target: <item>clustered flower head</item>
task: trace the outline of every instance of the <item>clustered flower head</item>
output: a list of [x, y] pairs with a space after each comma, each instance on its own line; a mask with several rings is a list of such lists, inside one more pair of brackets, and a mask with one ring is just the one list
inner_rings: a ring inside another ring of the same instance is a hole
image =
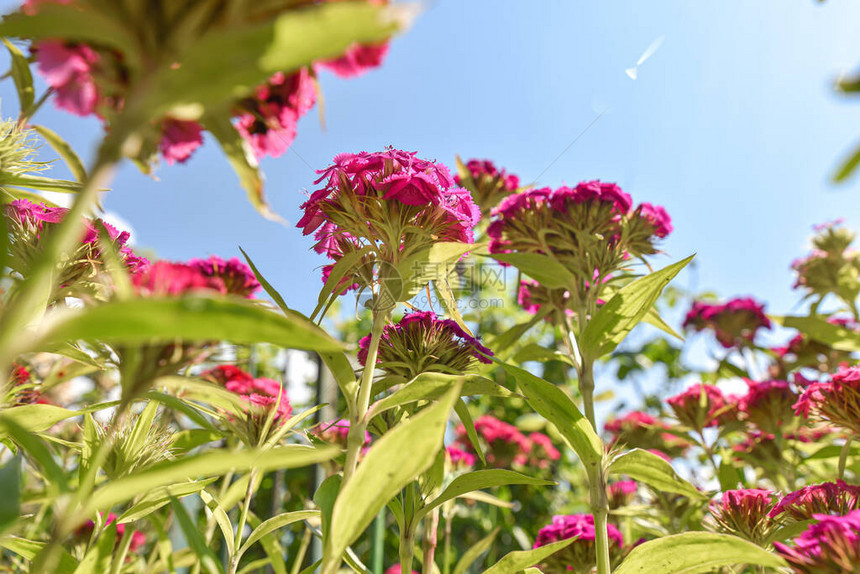
[[738, 400], [738, 409], [745, 419], [763, 431], [772, 433], [777, 432], [788, 422], [793, 419], [793, 405], [798, 398], [787, 381], [773, 380], [753, 382], [747, 379], [748, 392]]
[[[384, 574], [402, 574], [401, 564], [395, 564], [387, 569]], [[416, 571], [413, 571], [413, 574], [420, 574]]]
[[[490, 415], [483, 415], [474, 421], [475, 429], [487, 447], [486, 456], [487, 463], [495, 467], [504, 468], [509, 467], [513, 464], [526, 465], [532, 448], [532, 442], [515, 426], [500, 420]], [[465, 427], [461, 425], [456, 429], [458, 446], [463, 445], [463, 449], [473, 453], [472, 448], [467, 436]]]
[[[87, 220], [79, 244], [62, 269], [54, 295], [54, 301], [66, 296], [74, 296], [91, 292], [104, 276], [105, 264], [104, 248], [106, 243], [114, 250], [128, 272], [132, 274], [144, 272], [149, 266], [148, 260], [135, 254], [127, 244], [131, 235], [126, 231], [120, 231], [100, 219]], [[10, 253], [9, 267], [22, 276], [26, 276], [30, 268], [43, 249], [45, 239], [65, 217], [69, 210], [61, 207], [53, 207], [23, 199], [19, 199], [3, 206], [2, 213], [9, 227]]]
[[[319, 172], [321, 176], [316, 183], [325, 183], [300, 207], [305, 211], [297, 226], [307, 235], [315, 232], [315, 250], [326, 255], [336, 263], [346, 257], [357, 257], [358, 261], [343, 279], [341, 290], [354, 284], [366, 287], [397, 281], [401, 284], [407, 277], [393, 276], [392, 270], [398, 263], [427, 250], [438, 242], [473, 243], [473, 230], [481, 215], [467, 191], [455, 186], [448, 170], [443, 164], [421, 159], [414, 153], [390, 148], [381, 152], [338, 155], [331, 166]], [[391, 292], [395, 304], [403, 293]], [[409, 269], [407, 274], [421, 270]]]
[[[770, 349], [775, 354], [777, 363], [775, 367], [782, 376], [801, 367], [810, 367], [826, 373], [835, 370], [841, 365], [851, 360], [851, 352], [835, 349], [827, 344], [812, 338], [804, 333], [798, 333], [783, 346]], [[860, 325], [853, 318], [834, 316], [827, 319], [828, 323], [851, 332], [860, 332]]]
[[773, 509], [777, 495], [769, 490], [759, 489], [726, 490], [719, 501], [712, 501], [710, 505], [710, 513], [717, 529], [743, 538], [757, 544], [764, 544], [775, 527], [775, 523], [769, 518], [769, 513]]
[[[381, 65], [388, 50], [388, 41], [371, 44], [356, 44], [349, 46], [341, 56], [318, 61], [291, 73], [276, 73], [247, 96], [239, 98], [234, 102], [231, 111], [236, 128], [258, 158], [283, 154], [295, 139], [297, 122], [316, 102], [316, 75], [318, 70], [328, 70], [342, 77], [354, 77]], [[124, 108], [136, 89], [136, 69], [121, 52], [106, 46], [63, 39], [41, 39], [33, 42], [31, 49], [37, 64], [37, 69], [53, 92], [53, 99], [58, 108], [79, 116], [97, 115], [107, 127]], [[148, 143], [140, 148], [145, 165], [150, 163], [158, 152], [168, 164], [185, 163], [203, 142], [203, 125], [195, 120], [167, 115], [151, 124]], [[230, 20], [213, 18], [204, 26], [191, 26], [180, 17], [162, 25], [157, 34], [145, 28], [150, 24], [145, 18], [138, 22], [123, 21], [129, 28], [126, 32], [134, 37], [159, 38], [159, 42], [148, 47], [153, 59], [176, 58], [174, 33], [184, 33], [183, 41], [188, 42], [189, 29], [204, 33]], [[33, 16], [48, 4], [72, 4], [77, 10], [95, 10], [89, 4], [72, 0], [26, 0], [21, 8], [24, 15]], [[253, 21], [278, 15], [270, 8], [248, 5], [242, 21]], [[384, 3], [377, 0], [367, 0], [375, 5]], [[159, 50], [171, 53], [159, 56]], [[152, 10], [169, 10], [157, 7]], [[277, 9], [282, 11], [293, 7]]]
[[622, 480], [611, 483], [607, 487], [607, 496], [609, 509], [614, 510], [629, 505], [635, 498], [638, 488], [636, 482], [631, 480]]
[[[551, 523], [540, 529], [533, 547], [538, 548], [559, 541], [577, 537], [576, 541], [547, 558], [537, 566], [547, 574], [561, 574], [571, 572], [575, 574], [590, 574], [595, 566], [596, 562], [595, 535], [594, 517], [590, 514], [554, 515]], [[613, 525], [608, 523], [607, 528], [611, 555], [619, 556], [624, 543], [622, 533]]]
[[173, 296], [196, 292], [201, 293], [207, 292], [245, 297], [251, 297], [260, 287], [251, 269], [236, 258], [225, 261], [219, 257], [213, 256], [207, 259], [193, 259], [186, 263], [181, 262], [159, 261], [138, 273], [132, 275], [132, 282], [138, 294], [146, 296]]
[[856, 234], [841, 226], [842, 220], [836, 220], [815, 227], [817, 233], [813, 238], [813, 249], [810, 254], [791, 263], [791, 268], [796, 274], [794, 288], [804, 290], [808, 296], [824, 297], [830, 293], [852, 305], [860, 293], [860, 252], [850, 248]]
[[860, 508], [860, 486], [850, 485], [841, 480], [834, 482], [828, 482], [806, 486], [782, 497], [769, 513], [772, 518], [780, 517], [801, 521], [812, 519], [815, 514], [834, 514], [843, 515]]
[[[472, 369], [476, 362], [489, 364], [493, 353], [476, 339], [468, 334], [452, 319], [440, 319], [432, 312], [417, 311], [407, 314], [396, 324], [385, 326], [380, 340], [377, 358], [377, 363], [389, 373], [399, 375], [409, 380], [424, 372], [439, 372], [451, 374], [463, 374]], [[365, 366], [372, 335], [369, 334], [359, 341], [358, 361]]]
[[8, 378], [6, 387], [7, 393], [4, 403], [8, 406], [18, 406], [36, 404], [50, 404], [50, 401], [45, 398], [41, 393], [39, 389], [39, 385], [33, 382], [33, 378], [29, 370], [23, 366], [17, 363], [13, 363]]
[[[567, 289], [545, 287], [535, 280], [527, 279], [522, 279], [517, 294], [517, 303], [529, 314], [536, 315], [546, 308], [553, 310], [559, 313], [563, 312], [566, 316], [573, 316], [573, 311], [569, 309], [570, 293]], [[551, 323], [563, 321], [563, 317], [558, 317], [553, 313], [546, 318]]]
[[475, 455], [464, 450], [456, 444], [453, 444], [446, 447], [445, 451], [447, 460], [454, 470], [460, 470], [475, 467], [476, 459]]
[[724, 396], [721, 390], [713, 385], [699, 383], [666, 400], [678, 420], [684, 425], [697, 431], [735, 419], [737, 406]]
[[720, 344], [725, 348], [742, 347], [752, 344], [758, 329], [771, 329], [771, 322], [764, 312], [764, 305], [751, 298], [734, 298], [722, 304], [699, 301], [694, 302], [683, 323], [684, 328], [700, 332], [706, 330], [712, 330]]
[[[325, 442], [340, 446], [345, 449], [348, 443], [348, 437], [351, 426], [349, 421], [344, 419], [339, 419], [332, 421], [322, 422], [317, 427], [312, 430], [312, 434]], [[364, 446], [368, 446], [371, 442], [372, 438], [369, 432], [365, 431]]]
[[843, 516], [833, 516], [825, 514], [817, 514], [812, 517], [819, 522], [810, 525], [799, 537], [794, 539], [792, 546], [778, 542], [773, 543], [776, 549], [789, 563], [795, 572], [802, 574], [838, 574], [857, 571], [857, 566], [860, 561], [860, 510], [855, 510]]
[[605, 431], [611, 434], [610, 446], [624, 445], [629, 448], [639, 448], [660, 454], [663, 458], [681, 456], [691, 446], [689, 441], [667, 431], [672, 429], [667, 423], [641, 411], [633, 411], [621, 417], [606, 422], [604, 427]]
[[[146, 543], [146, 537], [144, 533], [135, 529], [130, 536], [131, 538], [128, 551], [134, 553], [141, 549]], [[95, 524], [92, 520], [88, 520], [74, 531], [75, 536], [84, 541], [90, 538], [95, 528]], [[124, 535], [127, 524], [116, 524], [116, 538], [115, 547], [119, 546], [120, 542]], [[118, 517], [113, 513], [108, 513], [105, 519], [105, 527], [115, 522]]]
[[571, 187], [532, 189], [508, 196], [492, 212], [492, 220], [487, 230], [490, 240], [490, 253], [502, 254], [515, 252], [553, 256], [578, 278], [577, 292], [571, 294], [581, 300], [585, 298], [585, 291], [601, 285], [608, 276], [622, 267], [627, 259], [657, 253], [656, 241], [672, 232], [671, 222], [665, 210], [646, 204], [634, 208], [631, 197], [614, 184], [590, 180]]
[[507, 173], [504, 169], [497, 168], [491, 160], [472, 159], [464, 166], [458, 162], [459, 173], [455, 177], [456, 184], [469, 190], [476, 204], [480, 206], [482, 214], [487, 215], [501, 200], [517, 191], [519, 187], [519, 179], [516, 175]]
[[817, 422], [825, 422], [853, 433], [860, 433], [860, 367], [844, 367], [831, 376], [829, 381], [810, 383], [803, 391], [793, 407], [796, 414]]
[[561, 457], [561, 453], [553, 444], [551, 439], [547, 435], [537, 432], [533, 432], [528, 435], [528, 439], [531, 445], [529, 452], [529, 459], [527, 464], [531, 467], [544, 469], [548, 468], [553, 461], [558, 461]]

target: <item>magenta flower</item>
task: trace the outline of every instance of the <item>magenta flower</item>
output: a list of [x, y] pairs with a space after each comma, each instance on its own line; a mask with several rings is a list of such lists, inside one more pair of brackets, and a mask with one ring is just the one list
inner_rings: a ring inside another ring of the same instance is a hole
[[605, 422], [604, 429], [611, 435], [610, 446], [624, 445], [629, 448], [640, 448], [656, 454], [669, 461], [675, 456], [681, 456], [691, 446], [690, 442], [674, 434], [664, 431], [672, 429], [667, 423], [641, 411], [633, 411], [622, 417]]
[[455, 183], [469, 191], [476, 204], [480, 206], [482, 213], [486, 216], [493, 207], [506, 197], [516, 192], [519, 187], [519, 179], [516, 175], [507, 173], [504, 169], [498, 169], [490, 160], [480, 160], [472, 159], [464, 166], [458, 162], [460, 173], [454, 177]]
[[476, 456], [464, 450], [457, 445], [453, 444], [446, 447], [446, 458], [454, 469], [462, 469], [474, 467], [476, 463]]
[[710, 506], [710, 512], [718, 530], [736, 535], [759, 545], [766, 544], [771, 533], [777, 525], [770, 520], [769, 515], [776, 501], [776, 494], [768, 490], [758, 489], [741, 489], [724, 491], [719, 502], [711, 501]]
[[160, 152], [169, 166], [175, 163], [185, 163], [203, 142], [202, 135], [202, 127], [198, 122], [166, 118], [162, 123], [162, 138], [160, 144]]
[[528, 434], [528, 439], [530, 443], [528, 465], [542, 469], [549, 468], [551, 462], [561, 459], [561, 453], [553, 444], [551, 440], [547, 435], [536, 432]]
[[138, 294], [146, 296], [175, 296], [195, 292], [206, 292], [227, 293], [222, 280], [216, 277], [207, 276], [197, 268], [186, 263], [163, 261], [158, 261], [143, 272], [132, 276], [132, 283]]
[[[292, 410], [286, 391], [278, 381], [266, 378], [256, 378], [234, 365], [220, 365], [202, 373], [200, 377], [221, 385], [227, 390], [235, 394], [248, 403], [243, 427], [237, 427], [249, 444], [256, 444], [263, 426], [270, 413], [275, 410], [273, 418], [276, 423], [283, 423], [290, 417]], [[234, 425], [238, 424], [233, 420]]]
[[[399, 563], [388, 568], [385, 572], [385, 574], [401, 574], [402, 572], [401, 566]], [[420, 574], [416, 571], [413, 571], [413, 574]]]
[[696, 301], [688, 312], [683, 325], [685, 329], [692, 329], [696, 331], [713, 330], [718, 341], [724, 348], [742, 347], [753, 343], [756, 334], [759, 329], [770, 329], [772, 324], [764, 312], [764, 305], [751, 298], [735, 298], [723, 304], [714, 304]]
[[[489, 415], [483, 415], [474, 421], [476, 432], [483, 440], [487, 447], [486, 458], [488, 464], [498, 468], [507, 468], [513, 464], [526, 465], [533, 445], [531, 441], [518, 429], [514, 426]], [[458, 443], [465, 445], [465, 449], [472, 453], [471, 444], [468, 439], [465, 427], [461, 424], [456, 430]]]
[[[135, 530], [131, 535], [131, 539], [128, 551], [134, 553], [141, 549], [146, 543], [146, 537], [143, 532]], [[75, 536], [82, 539], [89, 539], [91, 536], [95, 527], [95, 523], [91, 520], [88, 520], [74, 531]], [[127, 525], [125, 523], [116, 525], [116, 538], [115, 547], [119, 546], [121, 540], [125, 533], [125, 529]], [[113, 513], [108, 513], [105, 519], [105, 526], [110, 525], [119, 518]]]
[[649, 203], [643, 202], [638, 209], [641, 217], [654, 227], [653, 235], [660, 238], [664, 238], [670, 234], [673, 230], [671, 219], [666, 210], [661, 206], [655, 206]]
[[313, 79], [305, 67], [288, 76], [279, 72], [272, 76], [268, 82], [258, 87], [254, 96], [241, 101], [237, 108], [239, 117], [236, 126], [243, 138], [247, 141], [257, 157], [261, 159], [266, 156], [278, 157], [284, 153], [292, 143], [296, 135], [297, 122], [316, 102], [316, 90]]
[[[379, 365], [390, 373], [398, 374], [409, 380], [424, 372], [440, 372], [461, 374], [471, 370], [476, 361], [489, 364], [493, 361], [486, 355], [492, 356], [492, 352], [473, 337], [468, 334], [452, 319], [440, 319], [432, 312], [415, 311], [406, 315], [396, 324], [384, 327], [379, 347], [377, 361]], [[371, 338], [369, 333], [359, 341], [358, 361], [365, 366]]]
[[836, 514], [843, 515], [860, 508], [860, 486], [850, 485], [841, 480], [834, 482], [828, 482], [807, 486], [783, 496], [769, 514], [770, 517], [784, 517], [799, 521], [808, 520], [817, 514]]
[[[347, 446], [348, 436], [350, 429], [350, 421], [343, 419], [332, 421], [322, 422], [311, 432], [325, 442], [338, 445], [345, 449]], [[364, 446], [368, 446], [371, 442], [372, 436], [365, 430]]]
[[717, 386], [699, 383], [666, 400], [680, 422], [693, 430], [700, 431], [704, 428], [717, 425], [730, 420], [735, 413], [731, 405]]
[[226, 293], [249, 298], [260, 289], [260, 285], [250, 267], [239, 259], [234, 257], [226, 261], [216, 256], [211, 256], [207, 259], [191, 259], [188, 264], [198, 270], [205, 276], [222, 282]]
[[860, 367], [843, 367], [826, 382], [813, 382], [805, 388], [793, 407], [796, 414], [815, 421], [828, 423], [856, 434], [860, 431]]
[[319, 61], [318, 66], [330, 70], [338, 76], [346, 78], [359, 76], [371, 69], [381, 66], [389, 50], [389, 42], [377, 44], [355, 44], [346, 50], [343, 56], [335, 59]]
[[94, 113], [98, 98], [98, 93], [93, 76], [93, 69], [99, 59], [99, 55], [86, 45], [72, 45], [57, 41], [40, 41], [36, 47], [36, 58], [39, 70], [46, 82], [54, 90], [56, 106], [79, 116], [84, 116]]
[[781, 429], [784, 423], [793, 419], [792, 405], [797, 401], [797, 396], [791, 389], [788, 382], [775, 380], [755, 382], [747, 380], [748, 389], [747, 394], [740, 398], [738, 405], [740, 411], [748, 421], [754, 424], [760, 429], [766, 432], [776, 432]]
[[[596, 566], [595, 532], [594, 519], [591, 514], [554, 515], [551, 523], [540, 529], [533, 547], [538, 548], [554, 542], [576, 537], [576, 541], [548, 558], [538, 565], [543, 572], [550, 574], [573, 572], [575, 574], [590, 574]], [[610, 556], [616, 560], [620, 557], [623, 544], [623, 537], [620, 531], [612, 524], [608, 524], [607, 528], [610, 547]]]
[[792, 546], [778, 542], [773, 543], [776, 549], [790, 564], [794, 572], [802, 574], [818, 574], [831, 573], [835, 574], [855, 572], [860, 561], [860, 510], [855, 510], [843, 516], [832, 516], [824, 514], [817, 514], [812, 517], [819, 522], [809, 526], [799, 537], [795, 538]]
[[607, 494], [609, 509], [614, 510], [629, 505], [634, 499], [638, 489], [636, 482], [631, 480], [622, 480], [607, 485]]

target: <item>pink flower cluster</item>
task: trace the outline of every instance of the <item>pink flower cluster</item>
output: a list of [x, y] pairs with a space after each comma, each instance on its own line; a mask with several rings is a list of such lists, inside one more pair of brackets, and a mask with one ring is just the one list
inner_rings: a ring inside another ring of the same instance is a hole
[[764, 305], [751, 298], [734, 298], [722, 304], [718, 304], [696, 301], [686, 316], [683, 325], [685, 329], [692, 329], [698, 332], [708, 329], [713, 330], [718, 341], [725, 348], [739, 347], [753, 343], [756, 334], [759, 329], [771, 329], [771, 322], [764, 312]]
[[268, 412], [275, 408], [275, 420], [285, 421], [293, 411], [285, 391], [279, 382], [266, 378], [254, 378], [248, 373], [233, 365], [220, 365], [201, 374], [201, 377], [223, 385], [227, 390], [236, 394], [263, 412]]
[[[550, 462], [560, 460], [561, 454], [554, 446], [550, 438], [542, 433], [532, 433], [527, 437], [515, 426], [500, 420], [490, 415], [483, 415], [474, 421], [475, 429], [487, 447], [486, 459], [489, 465], [500, 468], [506, 468], [512, 465], [527, 466], [544, 469], [549, 467]], [[461, 425], [456, 429], [457, 437], [456, 448], [472, 453], [472, 448], [467, 436], [465, 427]]]
[[459, 445], [454, 444], [446, 447], [446, 458], [454, 469], [474, 467], [476, 460], [476, 456], [464, 450], [458, 446]]
[[710, 513], [720, 529], [759, 544], [763, 543], [771, 528], [772, 524], [767, 515], [773, 507], [776, 499], [776, 494], [768, 490], [760, 489], [740, 489], [738, 490], [728, 490], [723, 493], [719, 502], [712, 501], [710, 505]]
[[31, 384], [32, 376], [29, 370], [17, 363], [13, 363], [10, 374], [8, 378], [9, 387], [11, 387], [11, 396], [9, 400], [14, 406], [18, 406], [34, 404], [50, 404], [50, 401], [41, 394], [38, 385]]
[[622, 480], [607, 485], [607, 496], [610, 509], [617, 509], [629, 505], [634, 499], [638, 489], [637, 482], [630, 480]]
[[778, 542], [773, 543], [776, 549], [790, 564], [795, 573], [810, 574], [855, 572], [860, 561], [860, 510], [855, 510], [843, 516], [833, 516], [825, 514], [817, 514], [812, 517], [818, 521], [809, 527], [800, 536], [794, 539], [792, 546]]
[[[318, 69], [327, 69], [342, 77], [354, 77], [381, 65], [388, 51], [388, 41], [374, 44], [355, 44], [349, 47], [342, 56], [317, 62], [290, 74], [276, 73], [249, 96], [236, 102], [233, 109], [237, 129], [259, 159], [265, 156], [277, 157], [286, 151], [295, 137], [297, 122], [315, 104], [317, 91], [315, 76]], [[54, 101], [59, 108], [80, 116], [96, 115], [105, 121], [120, 110], [132, 89], [132, 71], [119, 53], [92, 45], [56, 39], [34, 41], [32, 50], [38, 64], [38, 69], [54, 93]], [[203, 127], [196, 121], [167, 116], [161, 120], [159, 150], [167, 163], [184, 163], [203, 142]], [[34, 15], [44, 4], [70, 4], [72, 0], [26, 0], [22, 7], [23, 14]], [[379, 0], [367, 0], [375, 4]]]
[[795, 414], [821, 422], [826, 422], [849, 431], [856, 433], [860, 432], [860, 367], [844, 367], [831, 376], [829, 381], [809, 383], [793, 406]]
[[666, 400], [678, 420], [689, 428], [700, 431], [704, 428], [714, 426], [736, 419], [736, 413], [737, 406], [724, 396], [721, 390], [717, 386], [699, 383]]
[[[486, 179], [498, 180], [507, 193], [514, 193], [519, 186], [519, 179], [516, 175], [507, 173], [506, 170], [497, 168], [493, 162], [489, 160], [482, 160], [472, 159], [467, 162], [466, 166], [474, 182], [477, 182]], [[464, 185], [461, 178], [455, 175], [455, 179], [458, 185]]]
[[[136, 552], [142, 548], [146, 543], [146, 537], [144, 533], [135, 529], [131, 534], [131, 538], [128, 551], [132, 553]], [[76, 536], [83, 539], [89, 538], [92, 534], [96, 524], [92, 520], [88, 520], [75, 531]], [[125, 533], [126, 524], [116, 524], [116, 545], [118, 546]], [[109, 525], [118, 519], [114, 513], [109, 513], [105, 519], [105, 526]]]
[[754, 382], [747, 379], [748, 392], [738, 400], [738, 408], [743, 417], [749, 422], [766, 432], [775, 432], [782, 427], [785, 422], [792, 420], [793, 416], [792, 405], [797, 401], [797, 397], [787, 381], [773, 380]]
[[498, 169], [490, 160], [480, 160], [472, 159], [464, 166], [458, 161], [459, 174], [455, 176], [455, 183], [470, 191], [474, 200], [480, 207], [483, 214], [488, 214], [491, 209], [506, 197], [516, 192], [519, 187], [519, 179], [516, 175], [507, 173], [504, 169]]
[[[379, 346], [377, 361], [382, 367], [393, 373], [400, 374], [409, 379], [423, 372], [434, 371], [463, 373], [469, 370], [476, 360], [481, 363], [490, 364], [493, 353], [476, 339], [468, 334], [452, 319], [439, 319], [433, 312], [415, 311], [404, 316], [398, 323], [384, 327]], [[366, 364], [371, 338], [369, 333], [359, 341], [358, 359], [362, 366]]]
[[213, 256], [206, 260], [194, 259], [186, 263], [179, 262], [159, 261], [140, 272], [132, 275], [132, 282], [138, 294], [149, 296], [173, 296], [196, 292], [213, 292], [250, 298], [259, 286], [253, 273], [247, 265], [234, 258], [227, 262], [220, 258]]
[[614, 446], [621, 445], [631, 448], [639, 448], [647, 450], [668, 460], [672, 457], [682, 455], [690, 446], [689, 441], [666, 431], [672, 429], [667, 423], [641, 411], [633, 411], [621, 417], [605, 422], [604, 430], [612, 435], [610, 444]]
[[[328, 443], [335, 444], [340, 446], [346, 448], [348, 441], [348, 437], [351, 426], [349, 421], [344, 419], [339, 419], [334, 421], [322, 422], [312, 431], [315, 436]], [[369, 432], [365, 431], [364, 446], [368, 446], [371, 442], [372, 438]]]
[[[575, 574], [588, 574], [592, 572], [596, 563], [595, 533], [594, 518], [591, 514], [555, 515], [550, 523], [539, 530], [533, 549], [559, 541], [576, 537], [576, 541], [546, 559], [538, 565], [541, 571], [551, 574], [571, 572]], [[613, 525], [608, 523], [607, 528], [611, 556], [618, 556], [624, 544], [622, 533]]]
[[798, 521], [808, 520], [817, 514], [837, 514], [842, 515], [860, 508], [860, 486], [848, 484], [841, 480], [834, 482], [828, 482], [807, 486], [782, 497], [769, 513], [770, 518], [788, 517]]
[[[385, 574], [401, 574], [402, 572], [401, 566], [399, 563], [388, 568], [385, 572]], [[420, 574], [416, 571], [413, 571], [413, 574]]]

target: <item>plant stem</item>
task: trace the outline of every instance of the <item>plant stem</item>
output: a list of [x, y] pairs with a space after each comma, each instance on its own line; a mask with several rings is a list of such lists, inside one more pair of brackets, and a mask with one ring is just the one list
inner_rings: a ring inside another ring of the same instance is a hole
[[443, 574], [450, 574], [451, 552], [452, 523], [453, 513], [448, 512], [445, 517], [445, 540], [443, 560]]
[[238, 552], [242, 542], [243, 534], [250, 508], [250, 502], [253, 496], [255, 489], [255, 483], [258, 476], [258, 472], [256, 468], [251, 470], [248, 485], [242, 507], [240, 511], [239, 520], [235, 536], [234, 547], [234, 552], [230, 559], [230, 567], [228, 571], [229, 574], [235, 574], [241, 557]]
[[305, 528], [303, 536], [295, 561], [291, 570], [291, 574], [299, 574], [301, 567], [303, 564], [306, 553], [312, 539], [312, 532], [310, 528]]
[[844, 444], [840, 452], [838, 463], [838, 477], [840, 480], [844, 479], [844, 474], [848, 456], [850, 452], [851, 444], [853, 440], [853, 435], [849, 435], [846, 439]]
[[132, 540], [132, 530], [130, 522], [126, 526], [118, 548], [115, 554], [110, 572], [110, 574], [120, 574], [122, 567], [125, 562]]
[[401, 534], [399, 554], [401, 569], [401, 573], [410, 574], [413, 572], [412, 567], [414, 551], [414, 541], [415, 533], [412, 525], [406, 525], [403, 532]]
[[438, 530], [440, 515], [440, 508], [436, 507], [425, 521], [425, 544], [424, 549], [423, 574], [433, 574], [435, 567], [435, 553], [438, 543]]
[[373, 538], [372, 570], [373, 574], [383, 574], [384, 570], [385, 527], [385, 508], [383, 507], [379, 512], [375, 520]]
[[347, 484], [357, 468], [358, 458], [364, 445], [365, 435], [368, 423], [365, 419], [369, 406], [372, 393], [373, 379], [380, 339], [391, 309], [380, 310], [374, 306], [373, 313], [373, 324], [371, 332], [371, 338], [364, 370], [358, 391], [355, 411], [351, 413], [350, 429], [347, 440], [347, 452], [343, 475], [343, 486]]

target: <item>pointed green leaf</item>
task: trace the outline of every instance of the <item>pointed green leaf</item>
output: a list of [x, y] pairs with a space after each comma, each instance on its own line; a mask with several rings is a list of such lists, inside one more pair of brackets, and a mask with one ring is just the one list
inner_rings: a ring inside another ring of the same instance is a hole
[[552, 486], [555, 482], [530, 477], [514, 471], [502, 469], [488, 469], [469, 472], [456, 477], [438, 497], [431, 501], [415, 515], [419, 519], [435, 508], [447, 501], [473, 491], [507, 485], [520, 484], [538, 486]]
[[[484, 574], [517, 574], [527, 568], [534, 566], [553, 554], [561, 550], [569, 545], [576, 540], [576, 537], [553, 543], [530, 550], [510, 552], [490, 568], [484, 571]], [[659, 571], [655, 571], [651, 574], [655, 574]]]
[[214, 573], [222, 572], [219, 561], [212, 550], [209, 547], [201, 532], [191, 519], [184, 507], [177, 499], [171, 497], [170, 502], [175, 518], [187, 540], [190, 547], [195, 553], [201, 565], [207, 572]]
[[468, 407], [461, 397], [455, 405], [454, 410], [464, 427], [471, 446], [478, 455], [483, 465], [486, 466], [487, 462], [476, 430], [475, 425]]
[[684, 495], [693, 498], [707, 498], [706, 494], [700, 491], [690, 483], [679, 476], [669, 462], [650, 452], [637, 448], [619, 455], [612, 459], [607, 469], [608, 474], [626, 475], [635, 480], [648, 484], [659, 491], [668, 492]]
[[544, 286], [551, 289], [567, 289], [576, 283], [577, 279], [566, 267], [550, 256], [533, 253], [497, 253], [490, 256], [495, 259], [511, 265], [515, 267]]
[[705, 532], [687, 532], [680, 534], [672, 535], [645, 542], [635, 547], [616, 570], [614, 574], [651, 574], [659, 572], [669, 574], [691, 574], [713, 572], [716, 568], [738, 564], [758, 565], [773, 568], [787, 567], [782, 558], [740, 538], [730, 535]]
[[243, 555], [250, 547], [265, 536], [273, 532], [290, 524], [300, 521], [320, 517], [320, 511], [316, 510], [304, 510], [300, 511], [289, 512], [278, 515], [263, 522], [251, 532], [244, 544], [239, 550], [239, 556]]
[[22, 114], [26, 114], [33, 106], [35, 99], [35, 91], [33, 85], [32, 72], [31, 74], [29, 63], [20, 50], [7, 39], [3, 37], [3, 42], [10, 53], [11, 59], [11, 72], [18, 95], [20, 108]]
[[104, 528], [95, 545], [92, 546], [76, 568], [73, 574], [102, 574], [109, 571], [115, 547], [117, 543], [117, 525], [113, 523]]
[[468, 548], [457, 562], [453, 570], [453, 574], [465, 574], [471, 565], [478, 560], [479, 557], [491, 547], [501, 528], [497, 527], [489, 534]]
[[266, 292], [284, 313], [288, 313], [290, 310], [280, 293], [271, 285], [259, 271], [247, 253], [241, 247], [238, 247], [255, 276], [257, 280]]
[[785, 327], [797, 329], [812, 339], [840, 351], [855, 352], [860, 351], [860, 334], [854, 331], [841, 326], [829, 323], [826, 319], [818, 316], [810, 316], [806, 317], [798, 316], [770, 316], [774, 321]]
[[436, 399], [447, 391], [456, 383], [462, 382], [461, 396], [474, 396], [479, 395], [501, 397], [505, 397], [513, 395], [510, 391], [488, 378], [478, 375], [455, 375], [429, 372], [421, 374], [402, 386], [397, 390], [374, 404], [369, 411], [369, 418], [396, 407], [423, 400]]
[[87, 171], [82, 162], [70, 144], [55, 132], [47, 127], [37, 125], [32, 128], [38, 132], [64, 161], [78, 183], [83, 183], [87, 178]]
[[21, 462], [22, 458], [19, 454], [10, 460], [2, 467], [0, 467], [0, 492], [4, 493], [0, 499], [0, 533], [4, 532], [18, 520], [20, 514], [21, 482]]

